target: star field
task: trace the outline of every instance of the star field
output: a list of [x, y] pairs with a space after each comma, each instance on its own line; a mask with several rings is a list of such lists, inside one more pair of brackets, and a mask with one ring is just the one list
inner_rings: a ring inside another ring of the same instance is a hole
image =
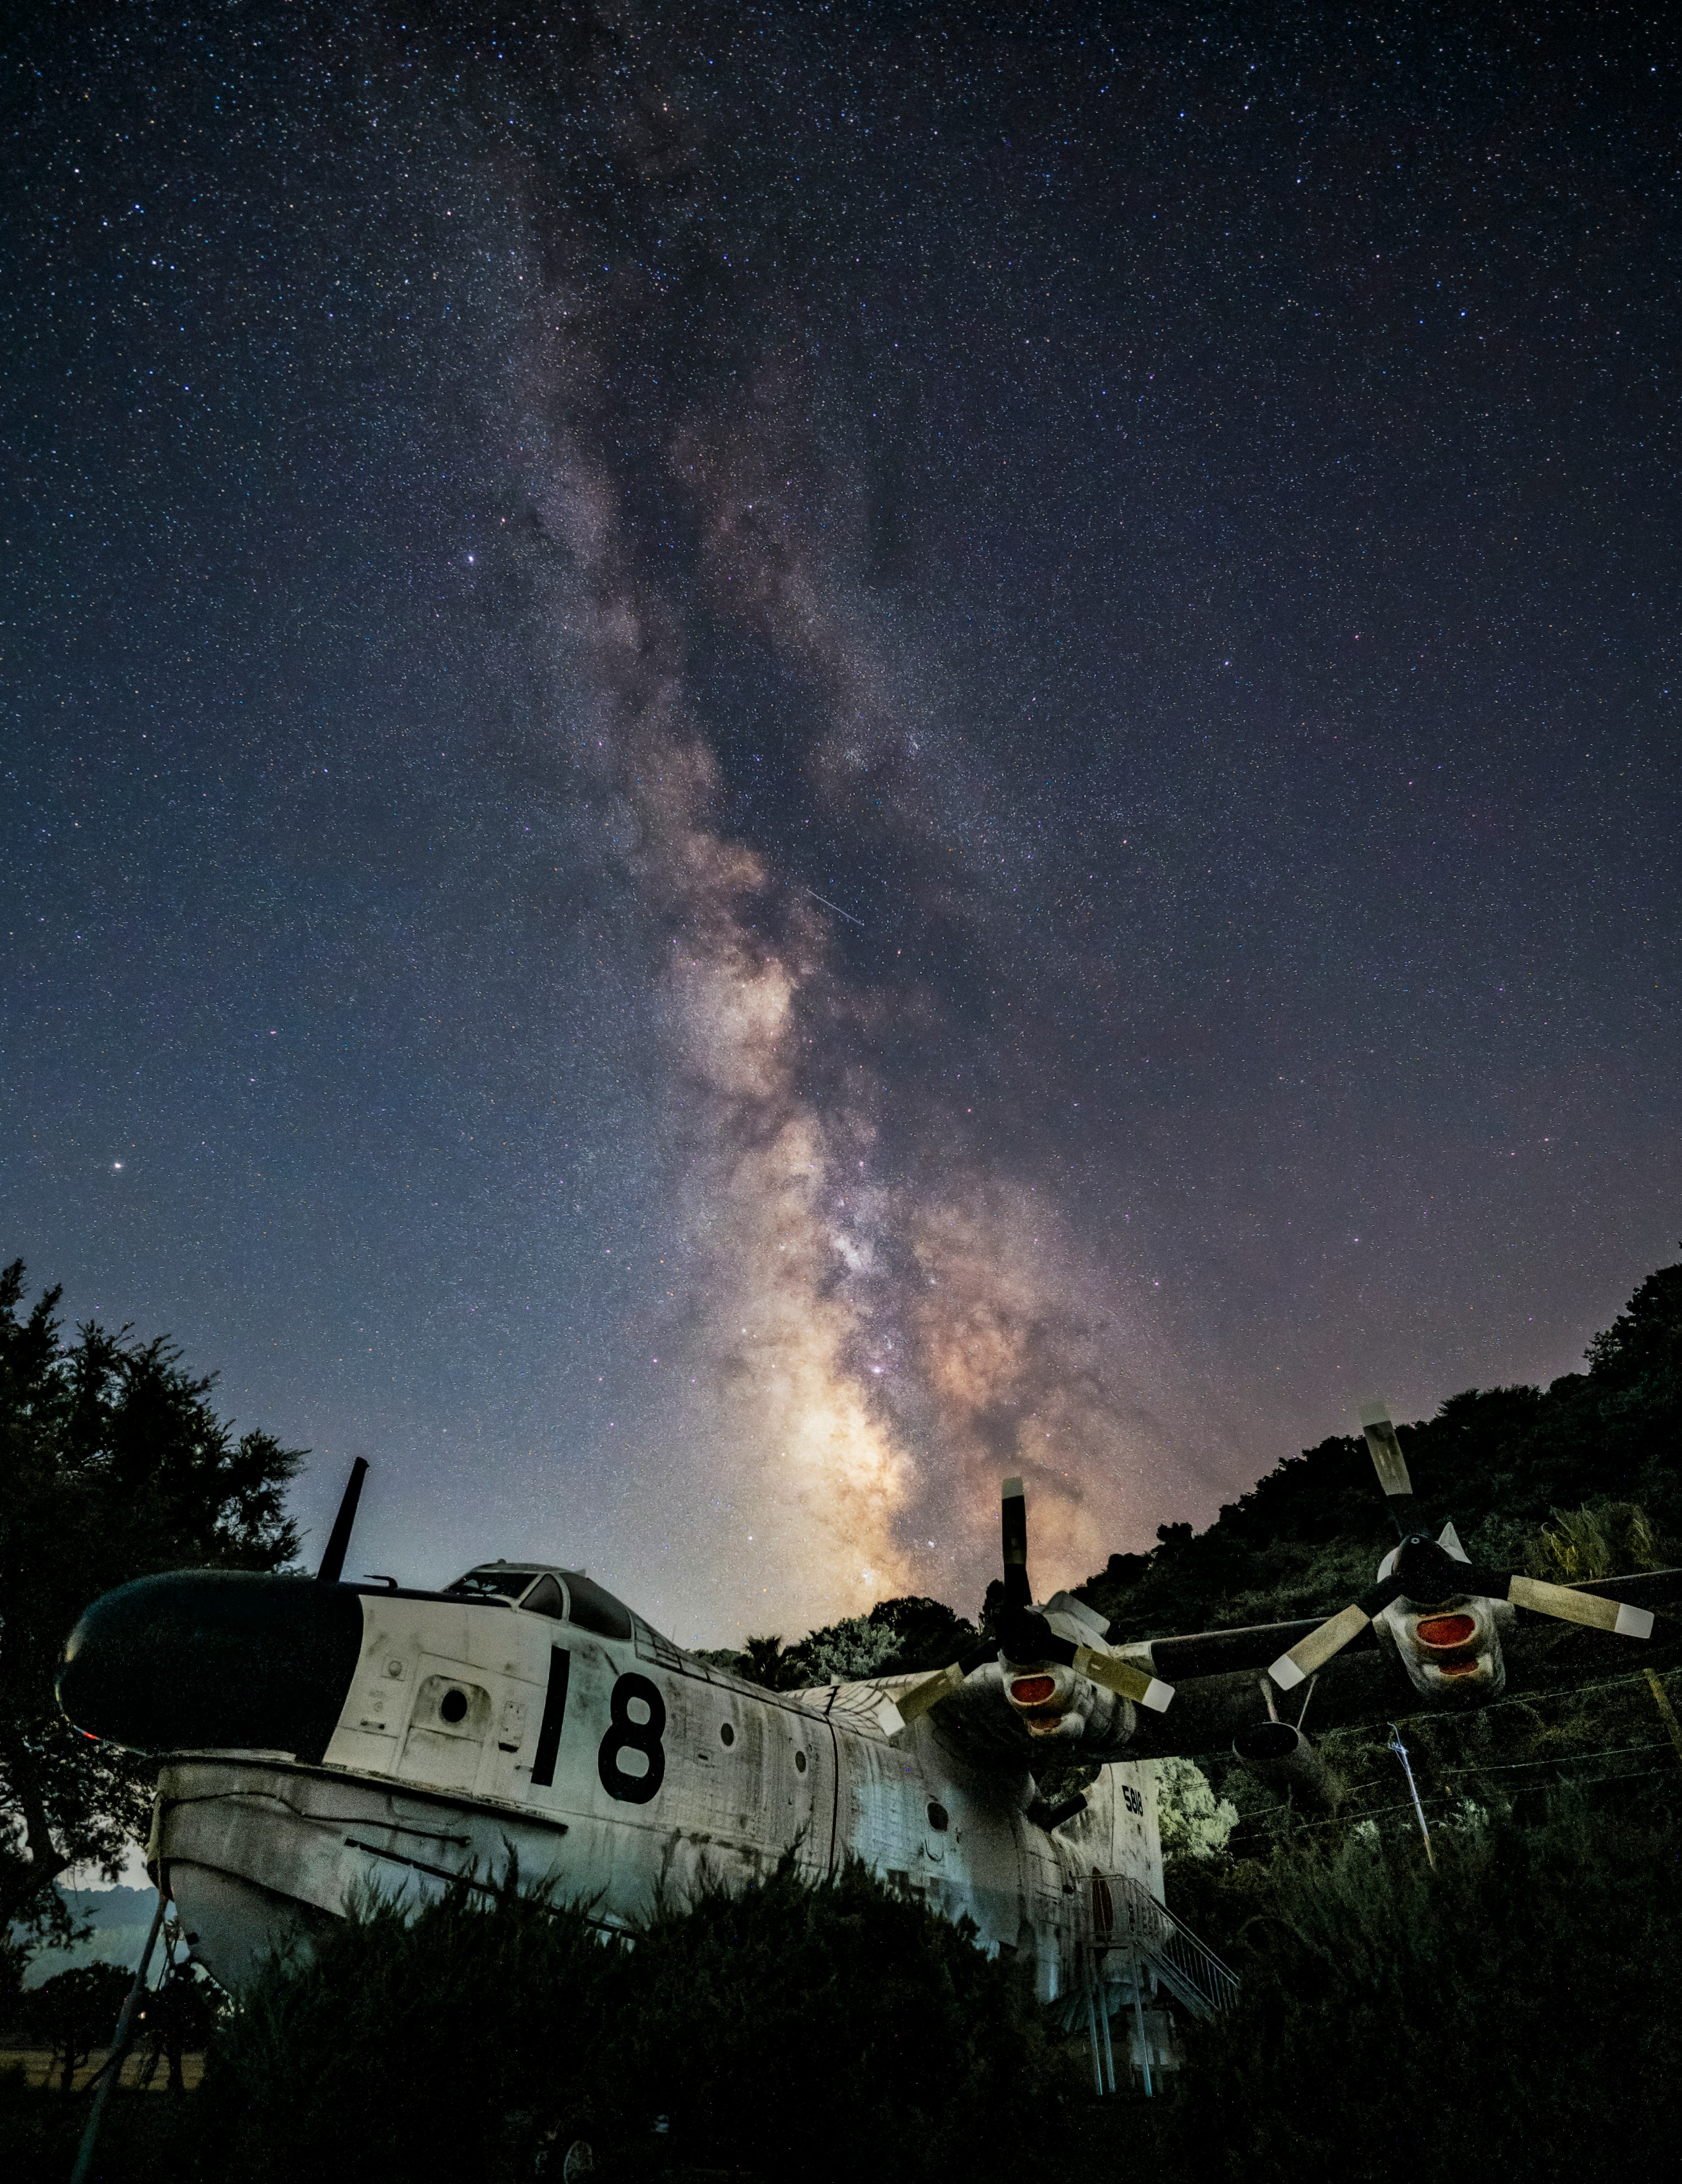
[[852, 7], [540, 11], [105, 8], [14, 38], [6, 253], [4, 1244], [77, 1315], [172, 1331], [233, 1413], [318, 1452], [298, 1506], [321, 1531], [352, 1454], [372, 1458], [362, 1557], [433, 1580], [496, 1553], [585, 1563], [682, 1639], [799, 1628], [911, 1586], [972, 1608], [991, 1567], [997, 1474], [1027, 1474], [1049, 1584], [1194, 1518], [1381, 1391], [1417, 1416], [1463, 1386], [1553, 1377], [1676, 1245], [1676, 64], [1665, 24], [1639, 14]]

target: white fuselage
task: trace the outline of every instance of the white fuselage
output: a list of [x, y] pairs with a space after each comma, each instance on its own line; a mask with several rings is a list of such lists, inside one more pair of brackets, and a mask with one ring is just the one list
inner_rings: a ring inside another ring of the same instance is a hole
[[972, 1919], [983, 1945], [1031, 1958], [1043, 1998], [1067, 1991], [1090, 1933], [1092, 1875], [1122, 1874], [1161, 1896], [1161, 1860], [1152, 1763], [1122, 1761], [1101, 1769], [1083, 1814], [1050, 1833], [1026, 1817], [1033, 1788], [1026, 1768], [971, 1765], [942, 1730], [939, 1709], [904, 1727], [890, 1701], [916, 1677], [773, 1694], [682, 1652], [636, 1618], [622, 1640], [498, 1602], [363, 1593], [359, 1667], [321, 1763], [306, 1767], [287, 1754], [220, 1752], [173, 1756], [162, 1769], [153, 1847], [200, 1960], [234, 1986], [287, 1933], [344, 1913], [359, 1892], [432, 1893], [454, 1874], [500, 1875], [512, 1850], [524, 1880], [547, 1882], [608, 1927], [632, 1927], [662, 1899], [678, 1902], [707, 1881], [739, 1886], [791, 1852], [801, 1869], [822, 1877], [852, 1857], [948, 1918]]

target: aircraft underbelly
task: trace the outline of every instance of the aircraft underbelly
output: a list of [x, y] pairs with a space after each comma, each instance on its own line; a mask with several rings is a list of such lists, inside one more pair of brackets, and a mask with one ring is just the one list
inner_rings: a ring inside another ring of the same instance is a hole
[[796, 1724], [796, 1733], [810, 1736], [811, 1792], [802, 1807], [784, 1790], [751, 1805], [705, 1764], [633, 1813], [576, 1810], [569, 1819], [343, 1771], [232, 1758], [177, 1760], [162, 1772], [153, 1846], [198, 1955], [228, 1984], [241, 1985], [262, 1953], [294, 1933], [303, 1938], [370, 1892], [408, 1903], [436, 1894], [457, 1873], [500, 1874], [511, 1846], [524, 1879], [546, 1881], [610, 1926], [632, 1925], [661, 1897], [680, 1902], [708, 1881], [736, 1886], [776, 1864], [802, 1813], [813, 1819], [795, 1854], [809, 1871], [829, 1868], [831, 1831], [820, 1810], [827, 1800], [842, 1819], [833, 1845], [949, 1918], [972, 1919], [983, 1943], [1031, 1958], [1047, 1997], [1066, 1988], [1077, 1967], [1091, 1874], [1127, 1871], [1160, 1894], [1153, 1797], [1133, 1785], [1149, 1763], [1106, 1769], [1085, 1814], [1051, 1836], [955, 1781], [929, 1780], [911, 1755]]

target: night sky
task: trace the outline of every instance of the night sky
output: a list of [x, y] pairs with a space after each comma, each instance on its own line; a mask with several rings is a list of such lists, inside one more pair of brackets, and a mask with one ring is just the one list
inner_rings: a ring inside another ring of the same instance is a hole
[[230, 1415], [315, 1451], [296, 1503], [318, 1546], [352, 1455], [375, 1464], [352, 1565], [432, 1583], [494, 1554], [583, 1563], [682, 1641], [802, 1630], [909, 1589], [973, 1610], [995, 1563], [998, 1477], [1026, 1474], [1041, 1593], [1217, 1503], [1383, 1392], [1415, 1417], [1459, 1389], [1562, 1373], [1678, 1238], [1678, 70], [1671, 24], [1600, 9], [747, 6], [330, 10], [188, 3], [41, 10], [8, 51], [3, 198], [5, 978], [1, 1254], [64, 1286], [66, 1313], [174, 1334]]

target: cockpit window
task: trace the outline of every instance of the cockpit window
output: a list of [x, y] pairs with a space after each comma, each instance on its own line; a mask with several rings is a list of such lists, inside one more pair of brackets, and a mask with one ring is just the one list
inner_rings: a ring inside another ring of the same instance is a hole
[[566, 1601], [560, 1584], [554, 1575], [547, 1573], [539, 1578], [537, 1583], [519, 1604], [526, 1610], [563, 1620], [566, 1618]]
[[450, 1594], [471, 1599], [517, 1602], [524, 1609], [571, 1622], [596, 1635], [621, 1641], [631, 1641], [634, 1632], [631, 1613], [615, 1596], [584, 1574], [567, 1572], [560, 1576], [525, 1569], [482, 1568], [470, 1572], [445, 1589]]
[[565, 1581], [571, 1596], [571, 1621], [578, 1626], [602, 1636], [619, 1641], [628, 1641], [633, 1636], [631, 1614], [619, 1601], [586, 1575], [568, 1572]]
[[467, 1596], [471, 1598], [517, 1598], [532, 1582], [536, 1573], [530, 1570], [501, 1569], [477, 1569], [467, 1574], [445, 1589], [450, 1593]]

